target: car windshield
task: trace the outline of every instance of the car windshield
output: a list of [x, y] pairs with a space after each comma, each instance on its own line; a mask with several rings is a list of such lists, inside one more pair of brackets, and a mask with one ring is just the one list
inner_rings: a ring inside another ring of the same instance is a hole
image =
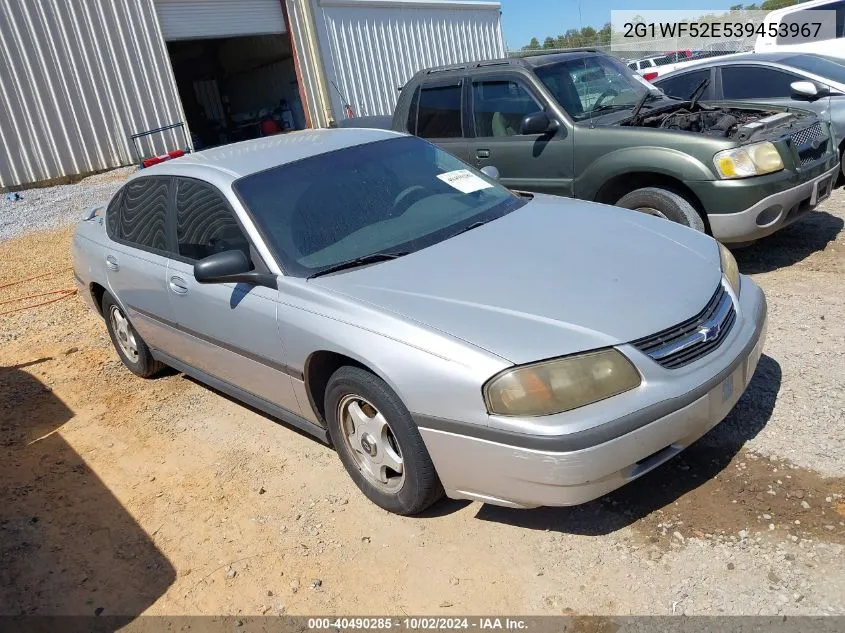
[[535, 72], [539, 78], [573, 119], [582, 120], [600, 112], [611, 110], [619, 110], [633, 107], [647, 91], [652, 91], [655, 96], [661, 96], [661, 92], [620, 62], [608, 56], [594, 55], [550, 64], [538, 67]]
[[812, 73], [841, 84], [845, 84], [845, 66], [841, 60], [824, 56], [814, 55], [796, 55], [782, 59], [783, 64]]
[[283, 165], [239, 179], [233, 187], [287, 274], [299, 277], [309, 277], [347, 262], [380, 255], [405, 254], [425, 248], [447, 239], [471, 225], [496, 219], [524, 205], [526, 201], [444, 151], [416, 137], [400, 137], [350, 147]]

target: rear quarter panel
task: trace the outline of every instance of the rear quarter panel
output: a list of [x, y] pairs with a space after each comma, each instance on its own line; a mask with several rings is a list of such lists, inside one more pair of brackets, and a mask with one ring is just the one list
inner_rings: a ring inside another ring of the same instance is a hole
[[85, 220], [81, 220], [77, 225], [72, 240], [71, 249], [73, 270], [80, 297], [91, 309], [99, 313], [99, 306], [96, 305], [92, 291], [93, 284], [97, 284], [107, 289], [109, 288], [105, 265], [105, 260], [109, 240], [105, 228], [105, 204], [97, 208], [98, 216]]

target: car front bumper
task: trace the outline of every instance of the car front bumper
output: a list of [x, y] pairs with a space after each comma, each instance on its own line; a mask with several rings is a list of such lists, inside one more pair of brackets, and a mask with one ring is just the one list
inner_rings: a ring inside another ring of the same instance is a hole
[[[566, 444], [566, 436], [544, 437], [513, 434], [506, 438], [486, 429], [415, 416], [423, 439], [448, 496], [455, 499], [469, 499], [497, 505], [521, 508], [576, 505], [595, 499], [641, 476], [672, 458], [719, 423], [735, 405], [750, 381], [761, 355], [766, 333], [766, 304], [761, 289], [744, 277], [741, 300], [743, 319], [737, 322], [736, 331], [713, 353], [721, 357], [719, 367], [701, 380], [697, 388], [648, 409], [661, 412], [631, 431], [623, 430], [617, 437], [575, 450], [554, 450], [555, 444]], [[622, 419], [606, 421], [611, 427]]]
[[820, 199], [830, 194], [839, 174], [839, 165], [837, 164], [822, 174], [789, 189], [767, 196], [746, 209], [735, 213], [707, 214], [713, 236], [725, 244], [750, 242], [769, 235], [799, 219], [816, 206]]

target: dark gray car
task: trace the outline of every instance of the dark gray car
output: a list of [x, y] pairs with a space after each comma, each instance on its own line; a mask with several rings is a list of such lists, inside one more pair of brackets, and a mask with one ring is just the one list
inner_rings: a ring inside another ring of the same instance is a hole
[[[668, 95], [679, 98], [686, 98], [705, 79], [711, 80], [702, 99], [719, 101], [723, 100], [742, 101], [813, 110], [824, 120], [830, 119], [837, 140], [840, 156], [845, 148], [845, 64], [841, 59], [811, 54], [797, 54], [793, 52], [742, 54], [708, 60], [662, 76], [653, 83]], [[812, 81], [820, 95], [825, 93], [818, 87], [827, 88], [830, 94], [808, 102], [806, 97], [798, 100], [791, 84]]]

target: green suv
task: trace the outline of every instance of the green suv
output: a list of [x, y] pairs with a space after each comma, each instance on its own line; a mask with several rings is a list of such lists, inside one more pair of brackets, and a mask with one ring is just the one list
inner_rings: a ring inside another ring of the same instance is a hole
[[393, 129], [425, 137], [476, 168], [496, 168], [503, 184], [511, 188], [592, 200], [654, 214], [709, 233], [728, 244], [748, 243], [769, 234], [801, 217], [831, 193], [838, 171], [837, 143], [829, 124], [808, 111], [737, 103], [700, 103], [697, 98], [707, 85], [690, 86], [690, 99], [669, 98], [613, 57], [597, 51], [586, 50], [559, 54], [465, 64], [419, 71], [403, 88], [392, 121]]

